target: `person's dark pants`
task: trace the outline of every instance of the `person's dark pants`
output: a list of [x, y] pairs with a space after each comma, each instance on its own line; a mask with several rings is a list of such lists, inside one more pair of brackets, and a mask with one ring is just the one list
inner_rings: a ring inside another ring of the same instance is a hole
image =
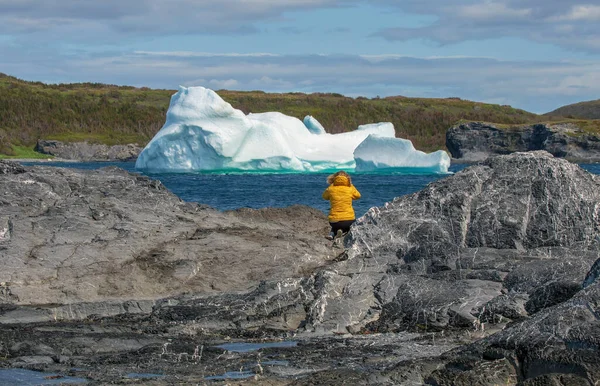
[[334, 235], [338, 232], [337, 231], [341, 229], [343, 233], [345, 233], [349, 232], [351, 225], [356, 221], [354, 220], [344, 220], [346, 221], [330, 222], [331, 230], [331, 231]]

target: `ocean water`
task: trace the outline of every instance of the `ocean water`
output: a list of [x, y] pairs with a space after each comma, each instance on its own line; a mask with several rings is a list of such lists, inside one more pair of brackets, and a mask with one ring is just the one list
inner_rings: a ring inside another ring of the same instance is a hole
[[[175, 174], [145, 174], [152, 178], [160, 180], [168, 189], [185, 201], [202, 203], [221, 210], [227, 210], [245, 207], [253, 208], [276, 207], [285, 207], [297, 204], [307, 205], [319, 209], [326, 213], [330, 204], [320, 196], [327, 186], [326, 180], [327, 174], [263, 174], [253, 173], [247, 174], [177, 173]], [[362, 198], [354, 202], [354, 207], [357, 217], [363, 215], [370, 207], [382, 205], [396, 197], [412, 193], [422, 189], [429, 183], [448, 176], [442, 175], [351, 173], [353, 183], [361, 193]], [[133, 162], [45, 162], [41, 163], [23, 162], [24, 165], [40, 165], [84, 169], [96, 169], [108, 166], [116, 166], [131, 172], [136, 172]], [[593, 173], [600, 174], [600, 164], [582, 164], [581, 166]], [[453, 164], [450, 168], [450, 172], [456, 172], [468, 166], [464, 164]]]

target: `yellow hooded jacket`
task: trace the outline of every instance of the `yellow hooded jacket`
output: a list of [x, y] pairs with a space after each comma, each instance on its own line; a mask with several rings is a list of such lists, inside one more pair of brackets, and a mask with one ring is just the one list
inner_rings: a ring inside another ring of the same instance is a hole
[[352, 200], [360, 199], [361, 195], [357, 189], [349, 182], [347, 177], [340, 175], [335, 177], [333, 183], [324, 192], [322, 196], [325, 199], [330, 201], [330, 209], [328, 218], [330, 222], [346, 221], [355, 219], [355, 215], [352, 204]]

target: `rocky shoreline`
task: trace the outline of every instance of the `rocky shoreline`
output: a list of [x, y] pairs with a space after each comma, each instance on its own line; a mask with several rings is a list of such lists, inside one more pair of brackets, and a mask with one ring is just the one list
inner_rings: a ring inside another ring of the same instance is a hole
[[556, 157], [564, 158], [572, 162], [581, 163], [600, 163], [600, 137], [586, 132], [573, 123], [541, 124], [500, 128], [492, 124], [481, 122], [469, 122], [453, 126], [446, 133], [446, 146], [452, 157], [452, 162], [471, 163], [478, 162], [493, 156], [518, 152], [543, 150], [547, 151]]
[[300, 206], [278, 209], [222, 211], [181, 201], [157, 181], [113, 167], [87, 171], [40, 166], [26, 167], [14, 162], [0, 161], [0, 338], [1, 368], [24, 368], [83, 378], [90, 384], [129, 384], [140, 380], [149, 385], [230, 383], [278, 385], [351, 384], [394, 385], [513, 385], [596, 384], [600, 379], [600, 265], [599, 258], [600, 178], [567, 161], [543, 152], [528, 152], [495, 157], [369, 211], [356, 224], [345, 239], [333, 243], [325, 239], [327, 219], [319, 210]]
[[76, 142], [70, 143], [54, 140], [47, 140], [39, 139], [34, 150], [39, 153], [48, 155], [59, 159], [80, 162], [117, 161], [135, 161], [143, 148], [136, 144], [116, 145], [110, 146], [102, 144], [93, 144], [86, 142]]

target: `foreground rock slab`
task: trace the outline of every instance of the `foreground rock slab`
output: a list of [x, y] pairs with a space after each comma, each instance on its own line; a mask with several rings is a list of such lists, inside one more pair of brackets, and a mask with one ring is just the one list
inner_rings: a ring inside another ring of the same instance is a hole
[[[108, 313], [130, 311], [148, 311], [154, 300], [183, 292], [208, 293], [247, 290], [263, 280], [301, 277], [333, 257], [336, 252], [323, 237], [327, 230], [327, 221], [324, 213], [308, 207], [294, 207], [282, 209], [240, 210], [225, 213], [200, 205], [183, 202], [157, 181], [112, 167], [91, 171], [46, 167], [25, 167], [7, 162], [0, 162], [0, 248], [2, 300], [5, 304], [46, 306], [104, 301]], [[54, 309], [54, 318], [77, 318], [100, 312], [102, 307], [81, 306], [68, 310]]]

